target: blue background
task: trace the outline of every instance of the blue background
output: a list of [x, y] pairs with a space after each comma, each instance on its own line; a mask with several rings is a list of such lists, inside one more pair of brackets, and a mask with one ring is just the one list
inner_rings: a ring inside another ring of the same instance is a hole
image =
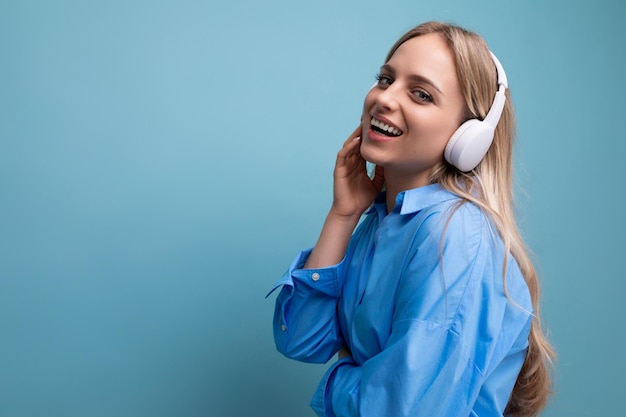
[[543, 315], [559, 357], [556, 370], [556, 394], [544, 416], [588, 416], [621, 415], [625, 361], [623, 258], [626, 254], [622, 165], [626, 149], [624, 130], [626, 7], [617, 0], [572, 1], [316, 1], [59, 1], [1, 0], [0, 5], [0, 417], [167, 416], [312, 416], [307, 403], [326, 366], [302, 364], [282, 358], [274, 349], [270, 326], [274, 300], [263, 297], [299, 249], [313, 245], [331, 200], [332, 169], [336, 151], [358, 122], [363, 98], [392, 42], [414, 24], [433, 19], [452, 21], [482, 33], [505, 66], [519, 119], [518, 178], [520, 223], [543, 277]]

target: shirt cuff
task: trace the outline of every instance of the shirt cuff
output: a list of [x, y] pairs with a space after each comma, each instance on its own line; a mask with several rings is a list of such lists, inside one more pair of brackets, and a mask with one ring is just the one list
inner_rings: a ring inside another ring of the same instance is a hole
[[332, 387], [338, 368], [344, 364], [349, 366], [356, 365], [356, 363], [352, 357], [345, 357], [334, 363], [327, 371], [320, 382], [310, 402], [310, 406], [319, 417], [334, 417], [335, 414], [332, 408]]
[[288, 286], [293, 287], [295, 282], [302, 284], [316, 291], [332, 297], [339, 297], [343, 284], [345, 265], [345, 257], [340, 263], [326, 267], [320, 268], [312, 268], [302, 269], [312, 252], [312, 248], [303, 251], [296, 257], [290, 266], [288, 271], [276, 282], [266, 296], [266, 298], [274, 292], [278, 288], [282, 286]]

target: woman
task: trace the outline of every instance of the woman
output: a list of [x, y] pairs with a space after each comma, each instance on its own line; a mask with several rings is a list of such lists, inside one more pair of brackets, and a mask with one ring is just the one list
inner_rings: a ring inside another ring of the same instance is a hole
[[[453, 25], [431, 22], [413, 28], [391, 48], [375, 84], [365, 98], [361, 124], [350, 136], [338, 154], [334, 174], [334, 200], [314, 249], [301, 252], [275, 287], [283, 286], [275, 304], [274, 332], [277, 349], [290, 358], [308, 362], [326, 362], [337, 352], [339, 360], [328, 369], [310, 404], [319, 416], [536, 416], [545, 405], [551, 384], [548, 369], [553, 353], [542, 332], [538, 312], [538, 284], [536, 274], [517, 229], [512, 204], [512, 158], [514, 119], [505, 73], [480, 36]], [[370, 176], [366, 171], [366, 160], [377, 166]]]

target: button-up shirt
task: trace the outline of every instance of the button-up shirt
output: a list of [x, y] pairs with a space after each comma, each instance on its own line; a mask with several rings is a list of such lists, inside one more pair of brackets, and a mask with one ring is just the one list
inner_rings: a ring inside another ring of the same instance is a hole
[[318, 269], [302, 269], [310, 253], [308, 249], [299, 254], [273, 289], [283, 286], [277, 298], [274, 319], [274, 336], [277, 349], [288, 357], [306, 362], [325, 363], [345, 345], [353, 356], [338, 360], [327, 371], [313, 396], [311, 406], [319, 416], [401, 417], [406, 416], [501, 416], [525, 358], [532, 315], [532, 306], [528, 288], [516, 262], [506, 251], [494, 225], [481, 209], [435, 184], [399, 193], [393, 211], [387, 213], [384, 193], [379, 197], [352, 235], [345, 257], [339, 264]]

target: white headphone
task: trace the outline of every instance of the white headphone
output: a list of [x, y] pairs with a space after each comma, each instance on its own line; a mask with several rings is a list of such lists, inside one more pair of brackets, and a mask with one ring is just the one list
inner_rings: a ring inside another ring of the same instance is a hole
[[463, 123], [454, 133], [449, 140], [444, 152], [445, 159], [461, 171], [465, 172], [470, 171], [476, 167], [486, 154], [493, 140], [494, 132], [503, 110], [505, 102], [505, 91], [508, 87], [506, 75], [500, 62], [494, 54], [490, 52], [492, 58], [495, 64], [497, 70], [498, 84], [498, 88], [492, 105], [484, 120], [475, 119], [471, 119]]

